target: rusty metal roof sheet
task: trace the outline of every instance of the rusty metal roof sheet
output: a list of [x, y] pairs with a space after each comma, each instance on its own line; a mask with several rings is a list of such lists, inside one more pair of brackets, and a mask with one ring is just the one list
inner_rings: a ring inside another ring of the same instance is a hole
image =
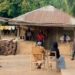
[[49, 26], [52, 26], [54, 23], [56, 27], [57, 26], [60, 25], [58, 26], [62, 25], [65, 26], [66, 25], [75, 24], [75, 19], [73, 17], [66, 13], [60, 10], [59, 10], [56, 8], [50, 5], [51, 6], [46, 6], [35, 10], [22, 15], [12, 19], [11, 21], [15, 22], [19, 22], [23, 23], [21, 22], [29, 24], [31, 25], [31, 24], [36, 25], [40, 26], [38, 25], [45, 26], [43, 25], [47, 26], [45, 25]]

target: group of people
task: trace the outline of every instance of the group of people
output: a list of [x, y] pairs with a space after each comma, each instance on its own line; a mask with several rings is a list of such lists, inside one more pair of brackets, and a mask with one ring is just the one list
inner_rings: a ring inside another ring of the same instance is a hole
[[[43, 46], [44, 39], [44, 35], [42, 31], [40, 31], [36, 34], [38, 35], [35, 35], [35, 40], [38, 42], [42, 43]], [[33, 39], [34, 39], [33, 33], [31, 29], [29, 27], [25, 34], [26, 38], [26, 40], [30, 40], [29, 41]]]
[[[36, 36], [36, 47], [35, 45], [32, 49], [32, 53], [36, 62], [37, 62], [36, 65], [38, 69], [41, 69], [42, 63], [42, 62], [39, 63], [40, 60], [42, 60], [42, 58], [45, 59], [45, 55], [46, 51], [43, 45], [44, 45], [44, 41], [45, 37], [43, 33], [41, 32], [39, 32]], [[58, 43], [56, 41], [52, 43], [52, 48], [51, 46], [50, 52], [51, 53], [51, 51], [55, 51], [56, 53], [56, 57], [57, 61], [56, 62], [58, 70], [66, 68], [65, 67], [65, 62], [64, 57], [60, 55], [60, 51], [58, 47]], [[27, 40], [31, 40], [32, 36], [32, 33], [30, 29], [29, 28], [26, 34], [26, 38]], [[74, 60], [75, 54], [75, 41], [74, 39], [73, 47], [72, 60]], [[65, 33], [63, 38], [64, 40], [62, 41], [67, 42], [67, 39], [69, 42], [70, 39]], [[53, 54], [52, 56], [54, 56]], [[51, 54], [50, 54], [50, 55], [51, 55]]]
[[[38, 61], [41, 61], [43, 59], [45, 59], [46, 50], [43, 46], [42, 43], [43, 45], [43, 39], [45, 38], [41, 35], [41, 34], [41, 33], [37, 35], [38, 40], [37, 41], [36, 46], [32, 48], [32, 53], [36, 62], [37, 62], [36, 65], [38, 69], [42, 69], [41, 68], [43, 62], [38, 63], [40, 62]], [[52, 44], [52, 46], [50, 50], [50, 56], [55, 56], [54, 54], [51, 54], [51, 51], [55, 51], [56, 52], [56, 67], [58, 71], [61, 71], [61, 69], [65, 69], [66, 68], [65, 63], [64, 57], [61, 55], [60, 56], [60, 51], [58, 47], [58, 44], [55, 40]], [[72, 60], [74, 60], [75, 56], [75, 39], [74, 39], [72, 51]], [[43, 37], [40, 38], [39, 36], [40, 35]], [[41, 41], [41, 39], [42, 39], [42, 40]]]
[[[45, 57], [46, 57], [46, 49], [42, 46], [42, 43], [39, 43], [38, 41], [35, 47], [35, 46], [32, 48], [32, 53], [36, 62], [36, 65], [38, 69], [41, 69], [41, 67], [44, 61], [41, 61], [42, 59], [45, 60]], [[64, 61], [64, 57], [61, 56], [60, 53], [59, 49], [58, 49], [58, 43], [57, 42], [53, 42], [51, 50], [50, 50], [50, 56], [55, 56], [54, 54], [51, 54], [51, 51], [55, 51], [56, 54], [56, 67], [59, 72], [61, 69], [65, 69], [65, 61]], [[41, 62], [40, 61], [41, 61]], [[40, 63], [39, 62], [40, 62]]]

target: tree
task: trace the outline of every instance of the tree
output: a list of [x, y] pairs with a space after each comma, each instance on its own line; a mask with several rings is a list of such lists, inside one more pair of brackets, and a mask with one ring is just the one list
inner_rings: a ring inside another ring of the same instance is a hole
[[0, 0], [0, 16], [13, 18], [14, 17], [18, 16], [25, 13], [36, 9], [41, 7], [49, 5], [53, 5], [53, 6], [66, 12], [74, 16], [75, 16], [75, 0]]
[[8, 17], [7, 12], [9, 7], [9, 3], [8, 0], [4, 0], [4, 1], [1, 0], [0, 3], [0, 15], [6, 17]]
[[21, 10], [20, 4], [21, 0], [3, 0], [5, 1], [1, 1], [0, 6], [0, 16], [7, 17], [11, 17], [9, 18], [15, 17], [21, 14], [20, 10]]

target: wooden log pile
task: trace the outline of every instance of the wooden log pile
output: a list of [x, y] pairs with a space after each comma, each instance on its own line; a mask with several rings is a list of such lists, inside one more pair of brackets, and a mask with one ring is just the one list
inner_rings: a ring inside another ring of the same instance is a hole
[[9, 40], [1, 40], [0, 43], [0, 55], [15, 55], [17, 50], [17, 42], [12, 41], [14, 40], [7, 41]]

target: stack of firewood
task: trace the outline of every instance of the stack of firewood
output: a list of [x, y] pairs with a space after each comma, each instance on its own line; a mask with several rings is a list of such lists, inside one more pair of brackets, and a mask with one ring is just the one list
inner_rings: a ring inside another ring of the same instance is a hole
[[1, 40], [3, 41], [0, 41], [0, 55], [15, 55], [16, 54], [17, 46], [17, 42], [13, 42], [13, 40], [9, 41], [5, 40]]

